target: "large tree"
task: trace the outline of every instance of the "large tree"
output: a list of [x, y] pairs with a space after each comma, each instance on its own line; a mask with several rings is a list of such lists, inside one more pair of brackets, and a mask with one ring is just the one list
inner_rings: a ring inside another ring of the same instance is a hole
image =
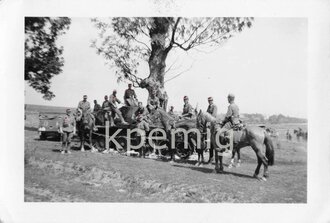
[[[92, 21], [99, 31], [99, 38], [93, 41], [92, 46], [96, 48], [98, 54], [102, 55], [115, 69], [119, 80], [127, 79], [133, 83], [135, 87], [146, 88], [149, 93], [149, 100], [158, 99], [163, 99], [164, 95], [164, 77], [166, 73], [166, 60], [169, 53], [174, 49], [179, 49], [188, 51], [194, 48], [211, 47], [219, 46], [232, 37], [236, 33], [240, 32], [247, 27], [251, 27], [253, 18], [230, 18], [226, 17], [220, 18], [180, 18], [166, 17], [144, 18], [122, 18], [96, 19], [92, 19]], [[149, 67], [149, 73], [146, 78], [142, 78], [138, 71], [141, 62], [147, 62]]]
[[62, 71], [62, 67], [64, 64], [64, 59], [62, 56], [63, 48], [56, 45], [56, 41], [59, 35], [63, 34], [69, 27], [71, 20], [65, 17], [56, 18], [44, 17], [25, 17], [25, 79], [29, 84], [33, 88], [38, 92], [42, 93], [44, 99], [51, 100], [55, 95], [50, 89], [50, 81], [53, 76], [58, 74]]

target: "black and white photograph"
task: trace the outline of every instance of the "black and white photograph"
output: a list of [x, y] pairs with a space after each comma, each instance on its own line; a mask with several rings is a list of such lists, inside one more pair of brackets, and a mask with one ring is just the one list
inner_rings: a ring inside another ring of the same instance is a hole
[[103, 18], [25, 17], [25, 163], [24, 190], [26, 202], [78, 201], [93, 202], [175, 202], [306, 203], [307, 195], [307, 139], [308, 131], [307, 108], [307, 20], [303, 18], [206, 17], [187, 18], [177, 17], [125, 17]]
[[[133, 222], [163, 222], [174, 221], [205, 222], [220, 221], [222, 213], [224, 222], [254, 221], [299, 222], [330, 222], [329, 209], [329, 172], [329, 145], [326, 114], [329, 110], [328, 85], [325, 63], [329, 62], [329, 43], [320, 42], [330, 38], [330, 28], [323, 28], [328, 17], [322, 14], [330, 5], [326, 1], [314, 3], [314, 10], [305, 7], [309, 1], [300, 4], [298, 12], [292, 3], [281, 13], [277, 14], [268, 8], [269, 14], [247, 8], [245, 13], [218, 13], [221, 3], [209, 3], [209, 12], [199, 13], [198, 5], [186, 7], [177, 1], [147, 1], [146, 10], [154, 13], [135, 13], [144, 6], [137, 2], [128, 0], [116, 5], [107, 14], [105, 9], [91, 13], [87, 6], [75, 6], [72, 0], [66, 7], [51, 2], [25, 4], [15, 1], [23, 10], [14, 14], [4, 13], [2, 24], [5, 30], [16, 30], [15, 47], [6, 47], [3, 40], [5, 65], [3, 70], [8, 83], [4, 83], [6, 110], [2, 116], [6, 125], [4, 147], [1, 156], [1, 170], [4, 174], [4, 182], [0, 202], [0, 222]], [[285, 4], [275, 5], [274, 11], [285, 8]], [[101, 1], [90, 7], [106, 5], [112, 6]], [[184, 13], [193, 7], [195, 13]], [[10, 27], [11, 22], [20, 25]]]

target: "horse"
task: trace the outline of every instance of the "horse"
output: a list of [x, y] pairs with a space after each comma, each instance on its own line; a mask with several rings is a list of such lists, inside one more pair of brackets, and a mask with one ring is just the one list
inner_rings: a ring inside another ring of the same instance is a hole
[[98, 150], [93, 146], [92, 141], [93, 121], [90, 113], [83, 114], [82, 110], [78, 108], [77, 111], [75, 121], [76, 119], [77, 128], [81, 143], [80, 149], [83, 153], [85, 151], [84, 146], [86, 142], [86, 135], [88, 135], [89, 141], [88, 145], [91, 149], [91, 152], [97, 152]]
[[[234, 135], [234, 146], [233, 151], [237, 151], [245, 146], [249, 146], [253, 149], [256, 154], [258, 162], [256, 169], [253, 176], [258, 179], [266, 181], [269, 176], [268, 171], [268, 166], [274, 165], [274, 145], [271, 138], [264, 129], [256, 126], [247, 126], [240, 131], [242, 131], [239, 137]], [[198, 129], [203, 129], [206, 122], [211, 122], [211, 142], [214, 146], [215, 158], [215, 173], [223, 173], [222, 156], [218, 157], [218, 152], [223, 152], [216, 143], [219, 139], [223, 144], [226, 138], [220, 135], [218, 140], [215, 138], [218, 134], [219, 129], [217, 126], [217, 120], [211, 115], [208, 113], [200, 111], [197, 115], [196, 121], [196, 125]], [[263, 163], [264, 169], [263, 177], [259, 177], [260, 168]], [[264, 145], [266, 146], [266, 150], [265, 155], [261, 153]], [[218, 163], [220, 160], [220, 169]]]
[[303, 129], [299, 128], [297, 131], [295, 128], [294, 133], [296, 135], [297, 139], [297, 141], [300, 141], [300, 137], [301, 137], [305, 140], [307, 140], [308, 135], [307, 131], [305, 132], [301, 130]]
[[[158, 115], [162, 125], [166, 131], [169, 144], [168, 143], [168, 148], [170, 148], [171, 160], [172, 164], [175, 160], [174, 155], [175, 151], [177, 151], [181, 149], [179, 148], [171, 148], [171, 145], [170, 145], [172, 134], [170, 133], [172, 129], [179, 129], [177, 128], [188, 130], [192, 129], [196, 129], [196, 122], [195, 118], [187, 119], [182, 119], [178, 120], [174, 117], [173, 117], [161, 108], [157, 108], [156, 112]], [[198, 166], [202, 166], [204, 162], [204, 157], [203, 153], [204, 153], [206, 147], [204, 142], [196, 137], [200, 136], [198, 134], [194, 134], [192, 131], [188, 137], [188, 147], [192, 148], [196, 148], [196, 151], [198, 155], [198, 159], [195, 165]], [[197, 143], [199, 139], [201, 142], [201, 146], [200, 148], [196, 147], [196, 141]], [[181, 136], [184, 136], [183, 133], [181, 132]]]

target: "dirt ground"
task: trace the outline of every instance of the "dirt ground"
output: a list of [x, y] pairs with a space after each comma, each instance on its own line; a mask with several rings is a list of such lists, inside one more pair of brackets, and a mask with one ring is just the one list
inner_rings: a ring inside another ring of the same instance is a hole
[[[60, 142], [48, 140], [39, 140], [37, 129], [37, 113], [31, 112], [26, 116], [25, 128], [25, 202], [32, 202], [214, 202], [237, 203], [306, 203], [307, 199], [307, 142], [285, 141], [283, 132], [276, 141], [277, 147], [275, 154], [275, 165], [269, 168], [269, 181], [259, 181], [252, 177], [257, 164], [256, 156], [250, 147], [241, 149], [242, 161], [241, 166], [229, 169], [226, 164], [224, 174], [213, 174], [214, 165], [210, 164], [203, 167], [195, 167], [195, 160], [178, 160], [174, 165], [166, 161], [124, 156], [113, 153], [107, 154], [84, 152], [73, 150], [71, 154], [60, 155]], [[281, 125], [274, 127], [283, 131], [297, 126]]]

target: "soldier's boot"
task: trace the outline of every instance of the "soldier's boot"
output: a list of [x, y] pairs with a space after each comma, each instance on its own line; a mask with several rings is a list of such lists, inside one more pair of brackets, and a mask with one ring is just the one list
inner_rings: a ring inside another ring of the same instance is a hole
[[128, 125], [129, 123], [126, 122], [123, 117], [122, 114], [118, 114], [118, 115], [120, 119], [122, 124]]

